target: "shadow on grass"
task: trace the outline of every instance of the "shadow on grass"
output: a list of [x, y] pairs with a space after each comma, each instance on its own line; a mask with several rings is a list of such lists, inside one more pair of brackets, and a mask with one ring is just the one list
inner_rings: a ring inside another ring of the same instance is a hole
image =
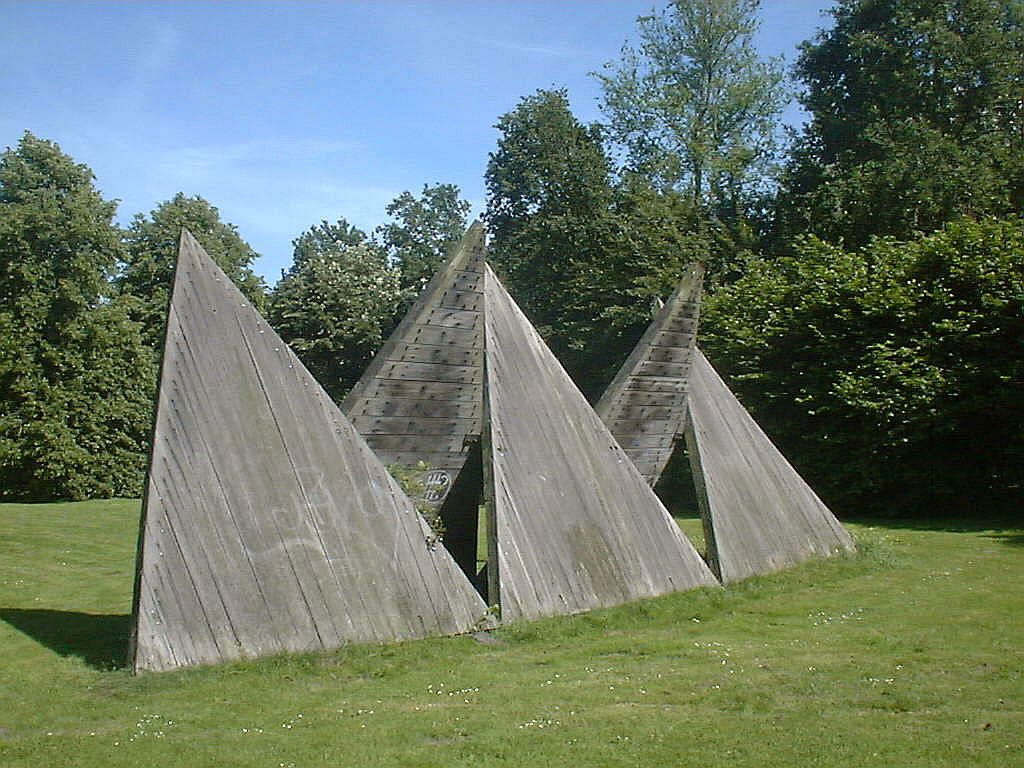
[[869, 526], [920, 531], [960, 533], [976, 533], [993, 532], [991, 538], [1000, 540], [1004, 543], [1012, 545], [1021, 545], [1024, 541], [1024, 515], [1020, 510], [1012, 511], [997, 510], [988, 514], [938, 515], [931, 517], [894, 517], [849, 515], [841, 516], [841, 520]]
[[1018, 532], [1002, 532], [989, 535], [987, 538], [991, 539], [1010, 546], [1024, 547], [1024, 533]]
[[131, 623], [131, 615], [86, 614], [80, 612], [38, 609], [1, 608], [0, 618], [34, 640], [63, 656], [81, 658], [87, 665], [96, 669], [108, 670], [126, 667]]

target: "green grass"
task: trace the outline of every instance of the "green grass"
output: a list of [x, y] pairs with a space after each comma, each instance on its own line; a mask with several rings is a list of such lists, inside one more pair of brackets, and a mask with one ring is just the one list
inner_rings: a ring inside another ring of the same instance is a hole
[[1024, 765], [1024, 531], [986, 522], [950, 530], [877, 523], [850, 525], [862, 546], [859, 555], [816, 563], [721, 590], [700, 590], [610, 610], [505, 628], [485, 644], [471, 637], [434, 639], [398, 645], [346, 648], [334, 653], [282, 657], [214, 668], [132, 677], [123, 666], [132, 583], [138, 502], [115, 501], [71, 504], [0, 506], [0, 766], [560, 766], [1005, 766]]

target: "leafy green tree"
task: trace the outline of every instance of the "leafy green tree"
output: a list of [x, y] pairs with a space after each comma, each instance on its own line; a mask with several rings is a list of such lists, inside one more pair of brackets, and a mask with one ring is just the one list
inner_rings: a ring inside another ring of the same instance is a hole
[[609, 326], [601, 312], [621, 302], [615, 279], [609, 279], [618, 236], [617, 224], [612, 212], [611, 164], [603, 150], [599, 128], [581, 124], [571, 112], [565, 90], [536, 92], [498, 120], [497, 127], [501, 133], [496, 151], [490, 157], [485, 175], [488, 194], [486, 217], [492, 239], [491, 258], [515, 298], [582, 388], [592, 390], [595, 384], [594, 345], [608, 340]]
[[325, 220], [302, 233], [293, 243], [294, 253], [292, 269], [305, 263], [308, 258], [328, 252], [339, 251], [351, 246], [366, 244], [368, 240], [367, 234], [363, 231], [347, 222], [344, 218], [340, 218], [334, 224]]
[[715, 293], [705, 303], [702, 342], [764, 424], [827, 499], [842, 509], [939, 514], [983, 506], [1020, 491], [1024, 476], [1024, 399], [1020, 397], [1024, 368], [1024, 227], [1020, 218], [953, 222], [937, 232], [907, 242], [884, 237], [852, 251], [810, 237], [799, 241], [792, 256], [759, 265], [734, 284]]
[[670, 294], [688, 262], [709, 259], [717, 237], [728, 239], [728, 233], [714, 227], [688, 196], [671, 190], [657, 190], [640, 174], [625, 173], [616, 184], [598, 126], [584, 126], [572, 114], [565, 91], [539, 91], [498, 120], [501, 137], [487, 167], [488, 200], [486, 217], [493, 238], [491, 257], [512, 293], [586, 395], [598, 397], [650, 319], [652, 300]]
[[864, 245], [874, 235], [908, 236], [912, 232], [929, 232], [960, 216], [999, 215], [1024, 210], [1024, 4], [1020, 0], [841, 0], [833, 12], [834, 26], [803, 46], [796, 72], [807, 88], [802, 99], [812, 118], [797, 144], [787, 172], [779, 206], [779, 232], [786, 237], [811, 231], [828, 240]]
[[752, 190], [763, 186], [765, 169], [774, 156], [779, 115], [785, 99], [780, 64], [759, 59], [754, 46], [759, 0], [674, 0], [662, 13], [638, 18], [639, 46], [624, 45], [620, 61], [605, 65], [606, 74], [597, 74], [604, 93], [602, 109], [610, 122], [610, 134], [627, 148], [629, 168], [650, 178], [656, 187], [685, 190], [695, 205], [706, 203], [730, 221], [741, 213]]
[[461, 238], [466, 230], [470, 203], [460, 198], [458, 186], [451, 184], [438, 184], [433, 186], [425, 185], [418, 199], [406, 190], [387, 206], [386, 212], [394, 220], [377, 228], [374, 238], [380, 243], [400, 272], [402, 289], [407, 294], [402, 306], [409, 307], [442, 263], [450, 250]]
[[0, 403], [0, 496], [31, 499], [107, 497], [114, 495], [137, 495], [141, 489], [153, 393], [152, 358], [122, 303], [113, 297], [109, 279], [121, 254], [120, 232], [113, 223], [116, 203], [104, 200], [93, 184], [93, 173], [64, 154], [57, 145], [26, 132], [16, 148], [0, 155]]
[[126, 251], [125, 263], [117, 279], [118, 286], [123, 295], [132, 298], [132, 315], [144, 325], [147, 343], [160, 355], [178, 244], [182, 228], [187, 228], [214, 260], [239, 287], [256, 308], [262, 309], [265, 302], [265, 284], [250, 268], [258, 254], [239, 236], [236, 226], [220, 221], [219, 210], [200, 196], [188, 197], [178, 192], [173, 198], [160, 204], [148, 216], [136, 215], [125, 233]]
[[334, 224], [324, 223], [313, 227], [296, 239], [293, 265], [283, 275], [269, 299], [269, 319], [274, 328], [291, 347], [335, 401], [339, 402], [358, 379], [394, 324], [401, 296], [398, 270], [389, 263], [386, 253], [366, 239], [364, 234], [342, 219]]

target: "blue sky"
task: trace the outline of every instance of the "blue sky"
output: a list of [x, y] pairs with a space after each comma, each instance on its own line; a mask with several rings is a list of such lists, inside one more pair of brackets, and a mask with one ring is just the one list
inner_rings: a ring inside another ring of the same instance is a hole
[[[0, 0], [0, 147], [14, 146], [25, 130], [58, 142], [66, 153], [91, 167], [105, 196], [119, 199], [122, 224], [180, 192], [203, 195], [262, 256], [255, 267], [272, 285], [291, 261], [291, 240], [314, 223], [343, 217], [368, 231], [385, 220], [384, 206], [403, 190], [418, 192], [425, 183], [456, 182], [479, 214], [484, 207], [484, 166], [497, 141], [496, 119], [538, 88], [567, 87], [577, 116], [584, 121], [599, 119], [597, 83], [588, 75], [616, 57], [623, 42], [635, 37], [635, 17], [652, 11], [652, 1], [625, 0], [370, 2], [49, 2]], [[759, 46], [764, 55], [794, 60], [798, 43], [829, 22], [822, 12], [832, 0], [762, 0]], [[791, 123], [801, 119], [795, 107], [786, 114]]]

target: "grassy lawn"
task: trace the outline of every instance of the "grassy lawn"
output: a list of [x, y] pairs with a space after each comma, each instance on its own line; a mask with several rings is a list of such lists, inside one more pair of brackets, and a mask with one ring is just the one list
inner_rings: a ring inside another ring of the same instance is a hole
[[[352, 647], [333, 653], [287, 657], [199, 670], [132, 677], [123, 666], [129, 619], [138, 501], [111, 501], [74, 504], [0, 506], [0, 766], [559, 766], [1022, 766], [1024, 761], [1024, 531], [990, 522], [949, 529], [864, 523], [850, 526], [861, 545], [859, 555], [805, 566], [723, 590], [702, 590], [595, 613], [510, 627], [482, 638], [445, 638], [388, 646]], [[695, 520], [683, 520], [688, 533], [699, 530]]]

